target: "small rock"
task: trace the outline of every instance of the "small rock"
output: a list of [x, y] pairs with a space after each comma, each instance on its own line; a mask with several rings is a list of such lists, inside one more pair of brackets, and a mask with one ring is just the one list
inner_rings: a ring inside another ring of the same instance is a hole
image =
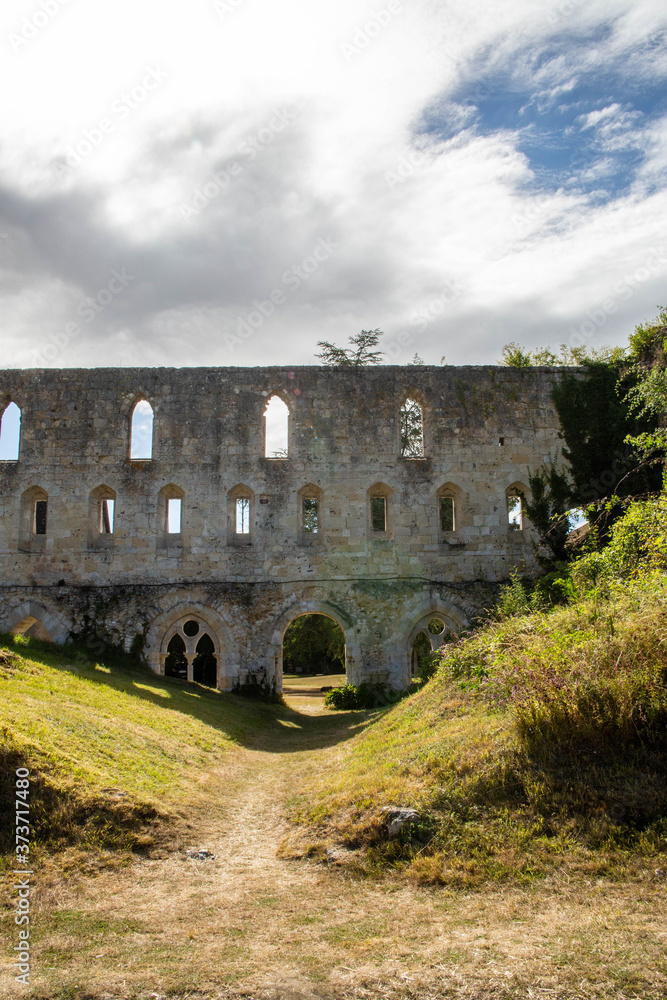
[[342, 865], [353, 857], [358, 853], [344, 847], [338, 846], [339, 847], [327, 848], [326, 853], [326, 861], [330, 864]]
[[385, 806], [381, 808], [380, 812], [385, 814], [385, 819], [388, 827], [389, 839], [395, 839], [400, 833], [403, 827], [409, 823], [418, 823], [421, 817], [419, 813], [413, 808], [405, 808]]
[[201, 848], [197, 850], [187, 850], [187, 856], [192, 859], [197, 860], [205, 860], [209, 859], [213, 860], [215, 859], [215, 855], [207, 849]]

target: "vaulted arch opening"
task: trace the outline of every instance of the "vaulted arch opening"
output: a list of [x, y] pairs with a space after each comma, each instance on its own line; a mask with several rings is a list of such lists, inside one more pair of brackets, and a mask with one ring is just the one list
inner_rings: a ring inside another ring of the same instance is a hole
[[12, 628], [12, 634], [25, 636], [31, 638], [35, 638], [43, 641], [54, 642], [53, 637], [41, 619], [36, 618], [32, 615], [27, 615]]
[[283, 690], [287, 694], [307, 699], [321, 699], [323, 695], [322, 689], [337, 686], [346, 683], [345, 663], [346, 657], [345, 634], [342, 628], [333, 618], [321, 613], [305, 613], [297, 616], [290, 621], [283, 635], [282, 646]]

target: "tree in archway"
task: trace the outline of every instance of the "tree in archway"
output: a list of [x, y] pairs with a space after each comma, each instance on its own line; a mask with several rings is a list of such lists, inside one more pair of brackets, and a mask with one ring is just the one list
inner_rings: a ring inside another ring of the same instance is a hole
[[283, 668], [285, 672], [312, 673], [332, 673], [343, 672], [345, 668], [345, 639], [343, 631], [333, 619], [321, 614], [311, 614], [298, 617], [289, 625], [285, 633], [283, 643]]

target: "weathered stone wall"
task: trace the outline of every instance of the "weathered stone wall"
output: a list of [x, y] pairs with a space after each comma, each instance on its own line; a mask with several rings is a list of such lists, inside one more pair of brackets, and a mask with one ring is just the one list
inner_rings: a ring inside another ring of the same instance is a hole
[[[312, 609], [332, 615], [346, 631], [349, 679], [375, 676], [399, 686], [408, 681], [410, 642], [436, 611], [451, 627], [459, 627], [490, 600], [486, 584], [506, 579], [514, 566], [534, 572], [533, 533], [508, 527], [506, 490], [527, 483], [528, 472], [560, 454], [559, 423], [550, 394], [558, 370], [413, 366], [358, 369], [294, 368], [124, 369], [0, 371], [0, 411], [13, 400], [22, 410], [20, 460], [0, 463], [0, 628], [12, 628], [29, 616], [42, 621], [54, 638], [94, 632], [138, 650], [142, 642], [153, 669], [161, 669], [169, 635], [186, 616], [196, 617], [215, 639], [219, 686], [228, 687], [251, 671], [281, 683], [281, 635], [294, 616]], [[264, 458], [264, 410], [271, 395], [280, 395], [290, 410], [288, 458]], [[424, 458], [402, 458], [400, 452], [399, 408], [409, 395], [423, 405]], [[138, 399], [150, 401], [155, 417], [152, 460], [129, 459], [130, 416]], [[24, 494], [37, 486], [48, 498], [47, 536], [26, 538]], [[97, 506], [90, 496], [103, 485], [116, 493], [114, 533], [101, 539], [95, 525]], [[165, 535], [159, 491], [174, 487], [183, 494], [181, 535]], [[300, 523], [300, 499], [306, 486], [320, 498], [320, 531], [308, 537]], [[235, 536], [234, 492], [241, 486], [251, 499], [251, 538]], [[456, 531], [441, 531], [437, 496], [444, 486], [456, 497]], [[371, 531], [370, 494], [387, 496], [388, 530], [381, 536]]]

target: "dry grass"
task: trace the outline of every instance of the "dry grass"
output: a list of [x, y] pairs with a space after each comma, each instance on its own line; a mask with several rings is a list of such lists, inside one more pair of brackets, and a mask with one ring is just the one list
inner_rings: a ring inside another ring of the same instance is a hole
[[[450, 720], [452, 747], [493, 746], [508, 736], [500, 718], [480, 728], [484, 715], [471, 713], [465, 696], [452, 692], [436, 714], [425, 716], [423, 697], [375, 717], [362, 713], [333, 713], [317, 707], [315, 694], [296, 694], [288, 706], [255, 706], [193, 688], [203, 698], [196, 713], [186, 711], [185, 686], [155, 679], [157, 689], [172, 694], [171, 719], [155, 719], [155, 740], [178, 730], [184, 764], [169, 799], [158, 791], [167, 783], [160, 775], [151, 786], [130, 775], [127, 786], [184, 812], [182, 848], [206, 846], [216, 860], [192, 861], [181, 848], [146, 855], [126, 852], [122, 866], [100, 864], [100, 851], [73, 846], [59, 853], [41, 852], [36, 879], [32, 1000], [134, 1000], [220, 998], [278, 1000], [341, 1000], [364, 997], [421, 1000], [450, 997], [483, 1000], [523, 997], [598, 1000], [658, 999], [666, 987], [664, 883], [645, 873], [610, 882], [593, 870], [571, 882], [563, 871], [524, 887], [489, 881], [474, 889], [421, 885], [394, 879], [360, 879], [343, 866], [280, 857], [278, 847], [290, 830], [284, 807], [295, 791], [319, 783], [342, 785], [350, 773], [370, 797], [372, 788], [369, 763], [387, 740], [384, 764], [403, 745], [395, 769], [383, 767], [382, 796], [418, 794], [431, 752], [441, 746], [434, 719]], [[62, 699], [61, 715], [80, 697], [92, 697], [87, 666], [79, 676], [61, 669], [69, 697]], [[108, 781], [96, 742], [91, 744], [91, 761], [83, 760], [84, 739], [74, 755], [81, 774], [101, 772], [99, 782]], [[117, 673], [105, 694], [107, 712], [118, 692], [131, 698], [137, 676]], [[0, 973], [0, 996], [12, 999], [18, 995], [7, 968]], [[8, 954], [13, 944], [11, 913], [4, 908], [2, 929]], [[207, 734], [211, 744], [201, 757], [191, 754], [189, 741]], [[476, 753], [471, 750], [461, 766], [473, 768]], [[26, 731], [38, 720], [38, 710], [25, 721]], [[52, 684], [54, 664], [43, 672]], [[96, 706], [90, 706], [89, 721], [95, 724]], [[236, 742], [229, 741], [233, 715]]]

